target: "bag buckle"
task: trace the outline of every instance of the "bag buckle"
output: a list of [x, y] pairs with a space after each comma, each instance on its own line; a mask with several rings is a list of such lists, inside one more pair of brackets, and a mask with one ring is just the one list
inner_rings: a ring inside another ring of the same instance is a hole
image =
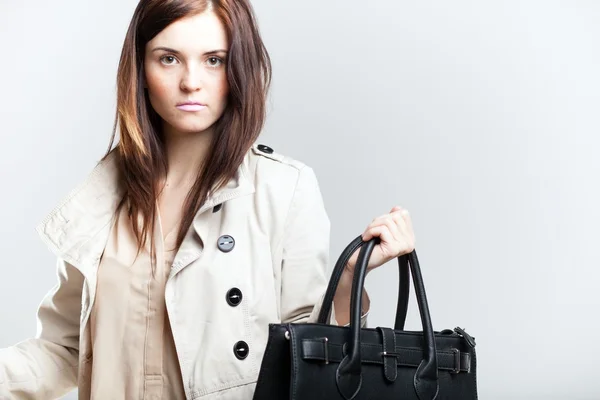
[[460, 350], [456, 348], [451, 348], [451, 350], [454, 355], [454, 367], [452, 371], [450, 371], [450, 373], [455, 374], [457, 374], [461, 372], [460, 367]]

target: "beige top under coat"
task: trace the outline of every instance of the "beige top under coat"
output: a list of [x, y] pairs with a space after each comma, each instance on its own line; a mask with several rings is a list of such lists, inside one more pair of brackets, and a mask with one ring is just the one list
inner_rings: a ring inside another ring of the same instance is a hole
[[91, 378], [91, 398], [104, 399], [143, 399], [148, 400], [185, 399], [181, 373], [165, 303], [165, 286], [175, 254], [176, 227], [166, 234], [164, 240], [159, 212], [155, 232], [157, 263], [154, 277], [150, 261], [149, 241], [136, 259], [136, 242], [127, 213], [127, 208], [123, 207], [113, 226], [99, 266], [95, 301], [91, 311], [90, 320], [92, 355]]

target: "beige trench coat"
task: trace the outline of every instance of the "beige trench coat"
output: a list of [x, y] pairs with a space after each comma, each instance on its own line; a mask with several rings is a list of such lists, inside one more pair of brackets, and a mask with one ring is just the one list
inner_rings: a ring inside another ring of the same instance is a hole
[[[210, 194], [209, 199], [199, 211], [174, 261], [165, 289], [165, 299], [181, 369], [187, 399], [251, 399], [267, 340], [267, 324], [275, 322], [312, 322], [316, 320], [328, 281], [330, 223], [315, 174], [311, 168], [301, 162], [255, 145], [247, 154], [236, 175], [225, 188]], [[91, 352], [88, 320], [95, 293], [97, 268], [108, 237], [115, 210], [122, 194], [116, 179], [118, 157], [114, 151], [107, 159], [97, 165], [81, 185], [75, 188], [37, 227], [38, 233], [57, 258], [58, 283], [43, 299], [37, 312], [38, 326], [36, 336], [0, 351], [0, 399], [55, 399], [78, 386], [79, 399], [89, 399]], [[226, 304], [226, 293], [235, 286], [243, 292], [243, 300], [237, 308]], [[236, 242], [231, 252], [220, 251], [216, 243], [221, 235], [231, 235]], [[249, 345], [249, 355], [243, 361], [236, 358], [233, 349], [238, 340]], [[330, 323], [337, 324], [333, 313]]]

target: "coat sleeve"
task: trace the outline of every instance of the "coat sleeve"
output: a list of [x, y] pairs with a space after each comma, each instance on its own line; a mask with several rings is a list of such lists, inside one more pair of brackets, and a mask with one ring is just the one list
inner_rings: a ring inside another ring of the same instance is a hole
[[79, 344], [79, 334], [83, 277], [77, 269], [58, 257], [57, 262], [58, 283], [45, 296], [37, 309], [37, 331], [35, 337], [27, 339], [7, 348], [0, 349], [0, 399], [43, 399], [58, 398], [77, 387]]
[[[305, 166], [300, 170], [294, 194], [284, 229], [281, 280], [281, 319], [283, 323], [291, 322], [296, 323], [304, 322], [313, 323], [317, 321], [331, 273], [328, 268], [330, 247], [330, 221], [326, 211], [317, 178], [312, 168]], [[338, 325], [335, 316], [335, 311], [333, 306], [329, 324]], [[367, 311], [361, 318], [361, 326], [366, 326]]]

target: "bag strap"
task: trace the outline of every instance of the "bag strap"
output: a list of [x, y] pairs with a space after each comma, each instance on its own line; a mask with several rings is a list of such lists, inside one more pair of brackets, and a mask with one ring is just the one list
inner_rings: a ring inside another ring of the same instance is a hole
[[[347, 353], [340, 363], [336, 372], [336, 381], [339, 391], [345, 399], [349, 400], [354, 398], [360, 390], [362, 384], [361, 359], [360, 321], [362, 304], [362, 295], [368, 262], [376, 245], [380, 243], [380, 239], [376, 237], [361, 245], [354, 272], [351, 295], [350, 318], [348, 349]], [[432, 400], [436, 398], [439, 388], [435, 338], [428, 306], [424, 285], [416, 251], [414, 251], [407, 255], [412, 276], [423, 329], [424, 344], [422, 350], [423, 357], [417, 369], [414, 379], [414, 387], [419, 400]]]
[[[364, 245], [361, 235], [354, 239], [342, 252], [335, 265], [323, 300], [322, 307], [318, 316], [317, 323], [327, 324], [330, 319], [332, 306], [334, 297], [346, 265], [353, 253], [359, 248]], [[398, 258], [399, 272], [399, 281], [398, 300], [394, 330], [404, 331], [409, 301], [410, 289], [410, 273], [408, 261], [408, 255], [404, 255]]]

